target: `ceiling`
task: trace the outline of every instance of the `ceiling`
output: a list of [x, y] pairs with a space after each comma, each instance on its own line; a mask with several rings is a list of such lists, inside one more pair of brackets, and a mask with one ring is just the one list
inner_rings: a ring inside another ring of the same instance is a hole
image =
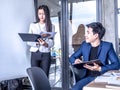
[[[57, 16], [59, 11], [61, 10], [61, 0], [38, 0], [38, 6], [44, 4], [48, 6], [49, 7], [51, 16]], [[68, 2], [76, 3], [79, 2], [90, 1], [92, 0], [68, 0]]]

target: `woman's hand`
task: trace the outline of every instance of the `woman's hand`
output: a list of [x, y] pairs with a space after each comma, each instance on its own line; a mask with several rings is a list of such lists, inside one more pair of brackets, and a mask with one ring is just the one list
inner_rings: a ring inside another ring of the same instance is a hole
[[42, 45], [48, 47], [48, 45], [45, 41], [40, 38], [38, 39], [37, 39], [41, 46]]
[[97, 65], [99, 64], [93, 63], [93, 66], [86, 64], [85, 63], [84, 68], [88, 69], [92, 71], [101, 71], [101, 66]]

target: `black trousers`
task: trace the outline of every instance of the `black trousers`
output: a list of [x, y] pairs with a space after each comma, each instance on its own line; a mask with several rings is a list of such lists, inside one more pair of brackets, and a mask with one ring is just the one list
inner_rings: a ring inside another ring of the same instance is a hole
[[45, 72], [47, 76], [49, 76], [49, 72], [51, 61], [51, 57], [50, 52], [48, 53], [42, 53], [38, 51], [36, 52], [32, 52], [31, 55], [31, 67], [35, 67], [34, 66], [42, 68], [44, 72]]

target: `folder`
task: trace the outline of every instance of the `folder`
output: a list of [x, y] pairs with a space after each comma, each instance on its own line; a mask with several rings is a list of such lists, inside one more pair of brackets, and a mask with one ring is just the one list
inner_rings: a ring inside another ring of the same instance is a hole
[[44, 40], [47, 38], [51, 38], [51, 39], [55, 36], [56, 32], [41, 32], [40, 34], [36, 34], [24, 33], [18, 33], [22, 40], [25, 41], [38, 42], [38, 40], [36, 39], [40, 38]]
[[36, 39], [41, 38], [41, 35], [37, 34], [24, 33], [18, 33], [22, 40], [24, 41], [37, 42], [39, 41]]
[[102, 64], [100, 60], [98, 59], [94, 59], [96, 60], [85, 61], [81, 63], [77, 64], [73, 64], [73, 66], [79, 69], [83, 69], [85, 67], [82, 67], [86, 64], [91, 65], [91, 66], [95, 64], [92, 63], [95, 63], [101, 66]]

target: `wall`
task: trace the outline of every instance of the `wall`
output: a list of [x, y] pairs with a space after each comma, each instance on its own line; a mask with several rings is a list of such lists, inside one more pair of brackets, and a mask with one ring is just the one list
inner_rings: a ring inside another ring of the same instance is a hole
[[102, 0], [102, 22], [104, 25], [106, 29], [106, 33], [104, 39], [107, 41], [109, 41], [113, 43], [115, 50], [116, 48], [116, 39], [117, 35], [116, 31], [117, 33], [117, 27], [116, 29], [117, 25], [116, 27], [116, 21], [115, 16], [116, 18], [115, 14], [116, 16], [115, 12], [116, 14], [115, 10], [116, 12], [115, 7], [115, 0]]
[[25, 42], [22, 41], [18, 34], [20, 32], [28, 32], [29, 24], [35, 20], [34, 4], [34, 0], [0, 0], [0, 34], [0, 81], [10, 79], [22, 77], [26, 76], [26, 68], [29, 67], [30, 67], [30, 54], [28, 50], [29, 47], [27, 46]]

